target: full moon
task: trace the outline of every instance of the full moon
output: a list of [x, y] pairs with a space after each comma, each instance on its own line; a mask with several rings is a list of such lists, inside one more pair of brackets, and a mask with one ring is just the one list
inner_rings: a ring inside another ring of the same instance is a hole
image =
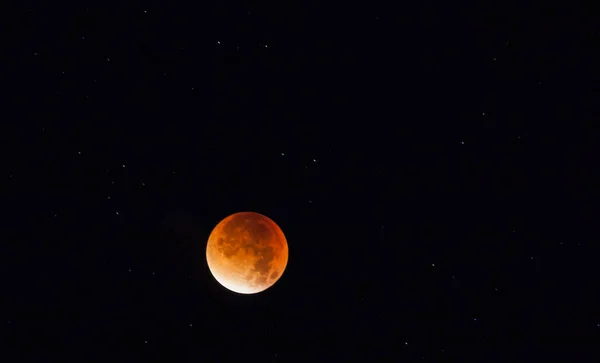
[[288, 244], [282, 231], [274, 221], [264, 215], [253, 212], [241, 212], [230, 215], [217, 224], [209, 236], [206, 251], [206, 257], [209, 269], [216, 280], [227, 289], [240, 294], [253, 294], [261, 292], [274, 285], [282, 275], [287, 265], [288, 259]]

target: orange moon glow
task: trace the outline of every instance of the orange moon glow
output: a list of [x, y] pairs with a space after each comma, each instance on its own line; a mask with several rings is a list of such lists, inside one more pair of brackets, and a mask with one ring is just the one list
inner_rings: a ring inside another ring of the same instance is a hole
[[282, 275], [287, 265], [288, 259], [288, 244], [282, 231], [276, 223], [266, 216], [252, 212], [240, 212], [229, 216], [218, 223], [209, 236], [206, 252], [206, 257], [209, 269], [216, 280], [227, 289], [240, 294], [252, 294], [261, 292], [272, 286]]

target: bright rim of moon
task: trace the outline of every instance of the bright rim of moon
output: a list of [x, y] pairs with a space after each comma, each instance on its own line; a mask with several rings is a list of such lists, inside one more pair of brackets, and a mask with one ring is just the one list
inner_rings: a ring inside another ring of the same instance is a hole
[[240, 212], [229, 216], [218, 223], [209, 236], [206, 252], [207, 263], [213, 277], [223, 286], [229, 290], [242, 294], [253, 294], [261, 292], [267, 289], [277, 282], [285, 270], [288, 260], [288, 244], [282, 231], [275, 222], [262, 214], [251, 212]]

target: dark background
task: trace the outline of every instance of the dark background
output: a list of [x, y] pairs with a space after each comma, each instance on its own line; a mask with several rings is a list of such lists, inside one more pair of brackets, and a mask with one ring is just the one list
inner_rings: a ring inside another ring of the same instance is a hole
[[[433, 362], [596, 361], [600, 329], [598, 278], [598, 182], [597, 109], [591, 108], [598, 91], [594, 45], [599, 43], [592, 11], [541, 6], [464, 6], [453, 4], [388, 5], [376, 2], [346, 4], [149, 1], [57, 4], [28, 1], [3, 11], [3, 43], [0, 196], [4, 280], [1, 298], [8, 336], [4, 362], [143, 362], [294, 361]], [[288, 268], [274, 287], [258, 295], [236, 295], [219, 286], [206, 267], [203, 250], [211, 229], [225, 216], [250, 209], [275, 219], [287, 236], [290, 252]]]

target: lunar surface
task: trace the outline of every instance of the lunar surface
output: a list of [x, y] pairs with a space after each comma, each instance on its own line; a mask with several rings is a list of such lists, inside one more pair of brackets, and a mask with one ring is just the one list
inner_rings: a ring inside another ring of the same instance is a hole
[[288, 244], [282, 231], [273, 220], [259, 213], [249, 212], [241, 212], [229, 216], [217, 224], [209, 236], [206, 252], [207, 263], [212, 274], [217, 281], [226, 288], [239, 294], [252, 294], [261, 292], [272, 286], [282, 275], [287, 265], [288, 259]]

